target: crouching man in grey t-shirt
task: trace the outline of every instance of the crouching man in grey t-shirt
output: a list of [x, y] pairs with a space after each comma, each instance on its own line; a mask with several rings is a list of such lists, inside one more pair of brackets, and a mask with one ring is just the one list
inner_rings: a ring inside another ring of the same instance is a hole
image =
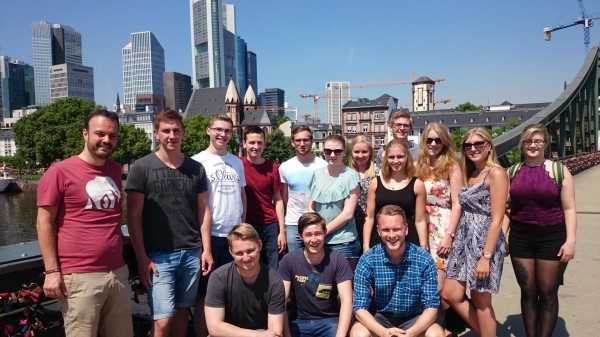
[[218, 268], [210, 275], [205, 300], [205, 316], [209, 334], [213, 337], [245, 337], [250, 336], [281, 337], [283, 333], [283, 327], [285, 308], [285, 293], [283, 283], [277, 272], [259, 261], [262, 244], [256, 231], [251, 225], [244, 223], [233, 226], [227, 237], [230, 253], [235, 260]]

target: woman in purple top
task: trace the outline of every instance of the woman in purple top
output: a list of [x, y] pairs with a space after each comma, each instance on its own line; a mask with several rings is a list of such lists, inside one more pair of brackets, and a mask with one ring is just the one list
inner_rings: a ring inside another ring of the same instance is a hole
[[562, 184], [554, 175], [552, 161], [545, 159], [544, 153], [549, 141], [548, 131], [543, 124], [534, 124], [525, 128], [520, 139], [520, 147], [525, 159], [512, 178], [510, 183], [511, 215], [509, 242], [509, 248], [512, 264], [518, 283], [521, 288], [521, 308], [527, 337], [540, 337], [552, 335], [558, 316], [558, 288], [562, 281], [562, 277], [568, 262], [575, 256], [576, 223], [575, 196], [573, 178], [565, 166]]

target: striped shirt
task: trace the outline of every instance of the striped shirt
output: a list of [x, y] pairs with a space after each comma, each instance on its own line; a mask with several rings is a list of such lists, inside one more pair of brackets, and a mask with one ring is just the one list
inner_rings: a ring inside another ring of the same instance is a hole
[[[353, 309], [354, 313], [361, 309], [368, 310], [372, 313], [380, 313], [399, 318], [407, 318], [419, 315], [427, 308], [436, 308], [441, 304], [438, 293], [437, 272], [433, 259], [426, 251], [413, 244], [406, 242], [406, 248], [403, 259], [398, 266], [392, 263], [382, 243], [378, 244], [361, 256], [355, 271]], [[370, 286], [374, 289], [373, 299], [370, 296]]]

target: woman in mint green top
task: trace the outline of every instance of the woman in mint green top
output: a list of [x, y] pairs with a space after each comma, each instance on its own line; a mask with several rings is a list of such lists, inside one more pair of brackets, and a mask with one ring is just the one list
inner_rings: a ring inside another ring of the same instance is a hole
[[342, 160], [345, 150], [345, 139], [338, 135], [330, 135], [324, 140], [324, 157], [328, 165], [323, 168], [314, 171], [309, 181], [310, 194], [309, 203], [309, 211], [317, 212], [327, 221], [326, 246], [338, 251], [347, 258], [352, 267], [355, 266], [360, 254], [361, 247], [358, 238], [354, 213], [358, 200], [360, 175], [355, 171], [345, 166]]

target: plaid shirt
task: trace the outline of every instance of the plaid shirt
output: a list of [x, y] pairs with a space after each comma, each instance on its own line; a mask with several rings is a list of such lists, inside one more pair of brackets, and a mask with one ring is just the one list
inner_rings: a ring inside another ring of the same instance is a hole
[[[372, 313], [384, 313], [399, 318], [411, 317], [421, 314], [426, 308], [438, 308], [440, 301], [438, 293], [437, 272], [433, 259], [426, 251], [413, 244], [406, 242], [406, 248], [403, 259], [399, 265], [394, 265], [390, 260], [382, 243], [378, 244], [361, 256], [355, 271], [353, 309], [354, 313], [361, 309], [368, 310]], [[373, 299], [370, 296], [370, 286], [374, 289]]]

